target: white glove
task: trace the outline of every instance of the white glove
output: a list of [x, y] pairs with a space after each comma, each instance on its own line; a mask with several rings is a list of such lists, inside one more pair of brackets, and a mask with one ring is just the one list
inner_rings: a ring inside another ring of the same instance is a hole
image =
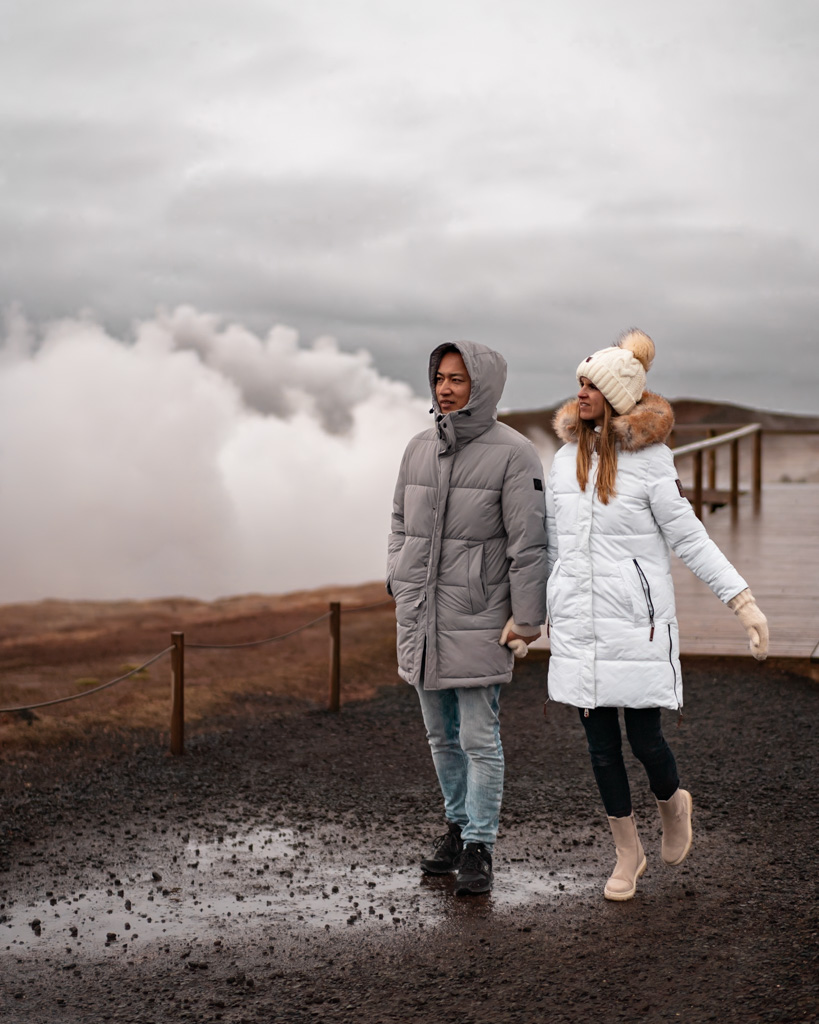
[[[539, 638], [541, 631], [538, 626], [537, 633], [528, 635], [525, 639], [521, 638], [521, 630], [515, 623], [512, 616], [510, 617], [503, 628], [499, 642], [500, 645], [508, 646], [516, 658], [522, 658], [526, 656], [528, 652], [528, 644]], [[510, 640], [508, 638], [510, 633], [518, 634], [515, 638]]]
[[741, 624], [748, 634], [750, 642], [750, 651], [754, 658], [760, 661], [765, 660], [768, 652], [769, 632], [766, 618], [759, 608], [750, 590], [746, 588], [727, 603], [737, 616]]

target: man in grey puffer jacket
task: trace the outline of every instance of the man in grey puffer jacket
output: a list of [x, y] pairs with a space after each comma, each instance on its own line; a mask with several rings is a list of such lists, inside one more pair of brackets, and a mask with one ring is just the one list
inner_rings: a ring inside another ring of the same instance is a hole
[[437, 347], [430, 356], [429, 372], [436, 426], [412, 438], [405, 452], [395, 492], [386, 585], [396, 602], [399, 675], [417, 689], [434, 764], [442, 791], [448, 828], [421, 867], [429, 875], [457, 871], [457, 894], [489, 892], [492, 882], [492, 854], [497, 834], [503, 786], [504, 762], [498, 720], [500, 684], [511, 681], [514, 653], [522, 657], [546, 620], [546, 536], [542, 463], [530, 441], [495, 418], [506, 377], [506, 363], [501, 355], [482, 345], [465, 341]]

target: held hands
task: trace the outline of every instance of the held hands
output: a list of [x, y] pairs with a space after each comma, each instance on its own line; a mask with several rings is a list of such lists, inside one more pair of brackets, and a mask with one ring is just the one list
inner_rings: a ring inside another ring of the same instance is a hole
[[750, 590], [746, 588], [728, 602], [728, 606], [736, 615], [749, 636], [751, 653], [756, 660], [763, 661], [767, 656], [768, 650], [769, 634], [767, 620], [759, 608]]
[[532, 643], [540, 637], [541, 633], [539, 626], [536, 633], [532, 635], [523, 635], [519, 632], [519, 628], [514, 622], [513, 617], [510, 617], [504, 627], [499, 642], [500, 645], [508, 646], [516, 658], [524, 658], [528, 652], [528, 644]]

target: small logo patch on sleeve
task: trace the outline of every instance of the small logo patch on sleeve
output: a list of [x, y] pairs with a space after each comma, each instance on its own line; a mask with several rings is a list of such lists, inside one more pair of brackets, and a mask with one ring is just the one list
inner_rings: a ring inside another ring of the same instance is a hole
[[678, 477], [675, 482], [681, 496], [685, 497], [684, 490], [680, 479]]
[[542, 480], [538, 478], [534, 478], [534, 488], [539, 491], [543, 491], [543, 485]]

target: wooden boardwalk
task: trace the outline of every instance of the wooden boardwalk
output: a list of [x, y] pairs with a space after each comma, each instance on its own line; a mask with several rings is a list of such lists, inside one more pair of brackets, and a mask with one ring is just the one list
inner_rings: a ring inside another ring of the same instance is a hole
[[[751, 496], [743, 496], [734, 520], [729, 506], [704, 515], [704, 523], [710, 536], [745, 578], [769, 622], [770, 638], [769, 657], [819, 663], [819, 484], [767, 484], [763, 487], [760, 511], [754, 512]], [[749, 656], [747, 636], [734, 615], [676, 556], [672, 555], [672, 572], [675, 584], [681, 648], [683, 656]], [[545, 636], [533, 646], [537, 649], [549, 649]]]
[[[704, 517], [704, 524], [712, 538], [747, 581], [760, 607], [768, 619], [771, 636], [769, 658], [819, 659], [819, 484], [768, 484], [763, 487], [760, 511], [755, 514], [750, 496], [743, 497], [734, 522], [728, 506]], [[747, 655], [748, 648], [746, 636], [732, 612], [674, 556], [672, 570], [674, 577], [681, 637], [681, 650], [684, 655]]]

